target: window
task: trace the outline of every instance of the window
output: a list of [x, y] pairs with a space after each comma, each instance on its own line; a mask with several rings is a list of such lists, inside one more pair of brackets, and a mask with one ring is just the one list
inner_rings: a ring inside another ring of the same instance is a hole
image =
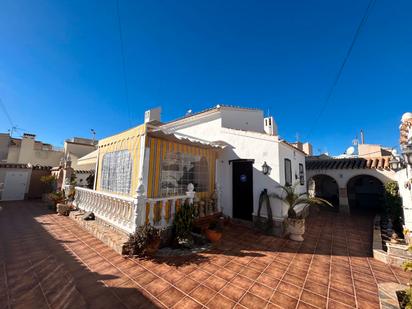
[[290, 159], [286, 159], [284, 160], [285, 164], [285, 185], [287, 186], [291, 186], [292, 184], [292, 170], [291, 161]]
[[209, 189], [209, 169], [206, 157], [180, 152], [168, 152], [163, 160], [161, 164], [160, 187], [160, 192], [161, 196], [165, 196], [184, 195], [187, 190], [188, 183], [193, 183], [196, 192], [207, 192]]
[[304, 171], [303, 164], [299, 164], [299, 173], [300, 185], [304, 185], [305, 184]]
[[125, 150], [121, 150], [123, 151], [118, 151], [107, 153], [103, 156], [101, 174], [101, 183], [100, 187], [101, 189], [117, 193], [129, 194], [131, 186], [132, 166], [132, 160], [129, 151]]

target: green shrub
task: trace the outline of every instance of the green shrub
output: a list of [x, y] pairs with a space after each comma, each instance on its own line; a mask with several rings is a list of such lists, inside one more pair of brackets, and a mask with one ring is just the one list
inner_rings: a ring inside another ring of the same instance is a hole
[[388, 216], [391, 220], [395, 231], [398, 235], [402, 235], [403, 213], [402, 204], [402, 200], [399, 194], [399, 187], [397, 181], [392, 181], [385, 184], [384, 199], [385, 210]]
[[146, 254], [146, 250], [151, 243], [160, 242], [160, 236], [161, 230], [154, 227], [150, 224], [145, 224], [137, 229], [135, 233], [129, 237], [129, 240], [125, 244], [125, 249], [130, 256], [142, 256]]

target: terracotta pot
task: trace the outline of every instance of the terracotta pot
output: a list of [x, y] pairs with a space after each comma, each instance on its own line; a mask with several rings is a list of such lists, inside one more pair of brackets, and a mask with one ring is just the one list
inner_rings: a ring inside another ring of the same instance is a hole
[[160, 238], [156, 238], [158, 239], [152, 241], [145, 249], [145, 254], [151, 256], [155, 254], [158, 250], [160, 245], [161, 240]]
[[305, 230], [305, 219], [293, 219], [289, 218], [286, 220], [287, 226], [287, 231], [289, 234], [289, 238], [292, 240], [301, 242], [305, 239], [301, 236], [304, 234]]
[[213, 243], [219, 242], [222, 236], [222, 232], [216, 231], [217, 230], [206, 229], [205, 232], [207, 239]]

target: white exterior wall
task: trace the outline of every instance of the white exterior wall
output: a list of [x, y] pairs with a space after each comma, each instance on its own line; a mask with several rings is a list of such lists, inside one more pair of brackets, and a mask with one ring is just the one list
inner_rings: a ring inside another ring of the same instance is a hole
[[231, 109], [229, 110], [225, 109], [220, 110], [222, 121], [222, 127], [241, 130], [247, 131], [258, 132], [264, 133], [264, 121], [263, 112], [259, 110], [237, 110]]
[[[280, 143], [277, 136], [272, 136], [262, 133], [229, 129], [223, 126], [243, 127], [248, 126], [263, 133], [263, 113], [259, 111], [229, 111], [221, 110], [218, 112], [210, 113], [201, 117], [200, 119], [184, 120], [175, 124], [166, 125], [163, 129], [177, 132], [186, 135], [209, 141], [223, 141], [230, 145], [220, 152], [216, 165], [216, 177], [221, 189], [221, 204], [224, 214], [231, 216], [233, 215], [232, 203], [232, 164], [229, 164], [229, 160], [244, 159], [254, 159], [253, 170], [253, 186], [254, 214], [257, 214], [259, 198], [262, 190], [266, 188], [269, 193], [276, 190], [280, 193], [277, 185], [285, 183], [283, 162], [286, 155], [292, 162], [292, 172], [296, 171], [298, 174], [298, 164], [301, 163], [305, 166], [305, 155], [296, 150], [293, 156], [293, 147]], [[286, 214], [278, 200], [272, 199], [271, 204], [274, 219], [277, 218], [282, 221]], [[262, 165], [266, 162], [272, 170], [269, 176], [262, 173]], [[303, 192], [306, 188], [306, 184], [299, 189]], [[264, 208], [261, 215], [265, 215]]]
[[408, 189], [405, 185], [405, 184], [408, 180], [412, 178], [412, 168], [408, 167], [408, 169], [404, 169], [400, 170], [397, 174], [397, 178], [399, 187], [399, 192], [402, 198], [402, 202], [404, 211], [404, 215], [405, 225], [409, 230], [412, 230], [412, 190]]

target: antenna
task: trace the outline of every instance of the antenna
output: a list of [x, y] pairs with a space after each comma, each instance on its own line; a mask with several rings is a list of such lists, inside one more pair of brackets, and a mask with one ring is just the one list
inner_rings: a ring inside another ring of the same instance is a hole
[[96, 132], [94, 129], [90, 129], [91, 132], [93, 136], [93, 143], [94, 145]]
[[186, 115], [191, 115], [192, 113], [192, 109], [188, 109], [190, 110], [187, 110]]

